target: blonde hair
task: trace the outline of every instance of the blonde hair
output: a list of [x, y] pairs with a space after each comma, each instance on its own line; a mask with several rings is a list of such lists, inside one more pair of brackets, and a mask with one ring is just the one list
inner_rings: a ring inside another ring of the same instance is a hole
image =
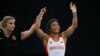
[[15, 18], [11, 16], [4, 16], [2, 21], [0, 21], [0, 29], [3, 29], [6, 25], [8, 20], [10, 20], [14, 19], [15, 21]]

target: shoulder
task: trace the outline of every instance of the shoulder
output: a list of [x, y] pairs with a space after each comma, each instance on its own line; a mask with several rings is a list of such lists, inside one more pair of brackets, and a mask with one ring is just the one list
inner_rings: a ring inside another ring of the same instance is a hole
[[59, 36], [62, 41], [63, 39], [66, 44], [67, 38], [64, 34], [63, 31]]
[[63, 32], [59, 34], [59, 37], [64, 38], [65, 38], [64, 32]]

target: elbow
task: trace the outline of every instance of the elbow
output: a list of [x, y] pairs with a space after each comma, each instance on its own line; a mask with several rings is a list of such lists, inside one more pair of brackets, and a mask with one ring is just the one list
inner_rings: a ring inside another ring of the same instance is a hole
[[75, 27], [76, 28], [79, 26], [76, 24]]
[[75, 30], [78, 26], [77, 23], [76, 25], [74, 25]]
[[72, 24], [73, 27], [76, 28], [78, 27], [78, 24]]

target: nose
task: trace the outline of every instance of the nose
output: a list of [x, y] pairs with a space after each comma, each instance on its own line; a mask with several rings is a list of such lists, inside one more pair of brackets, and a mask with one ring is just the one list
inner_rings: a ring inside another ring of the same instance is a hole
[[57, 28], [59, 28], [58, 24], [56, 27]]

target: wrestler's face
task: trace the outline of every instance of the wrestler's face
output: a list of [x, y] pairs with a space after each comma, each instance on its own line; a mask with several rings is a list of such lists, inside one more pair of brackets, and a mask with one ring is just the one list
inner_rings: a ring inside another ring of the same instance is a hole
[[58, 22], [56, 21], [55, 21], [51, 23], [50, 30], [51, 33], [58, 34], [60, 30], [60, 26]]
[[15, 27], [15, 19], [9, 19], [6, 24], [6, 29], [10, 31], [13, 31]]

